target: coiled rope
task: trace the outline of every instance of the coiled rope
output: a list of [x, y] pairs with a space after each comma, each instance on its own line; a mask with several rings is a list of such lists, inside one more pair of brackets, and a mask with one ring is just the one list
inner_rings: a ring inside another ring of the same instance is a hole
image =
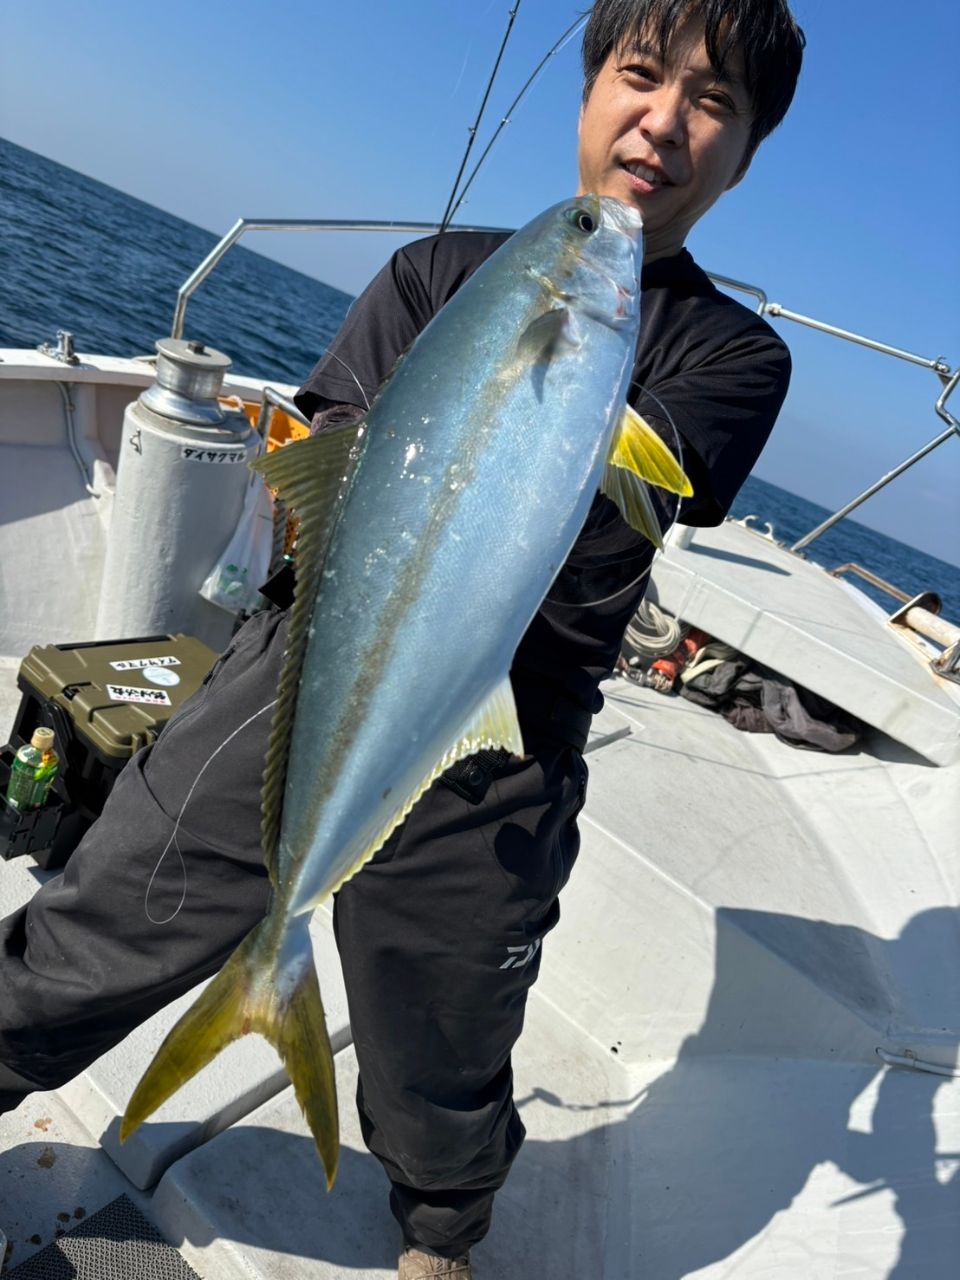
[[686, 633], [687, 627], [648, 600], [643, 600], [628, 625], [625, 634], [625, 642], [638, 658], [652, 658], [672, 652]]

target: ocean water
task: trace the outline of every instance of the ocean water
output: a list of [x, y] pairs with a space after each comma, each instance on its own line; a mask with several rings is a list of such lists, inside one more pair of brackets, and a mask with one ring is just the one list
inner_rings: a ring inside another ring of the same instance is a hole
[[[0, 346], [31, 346], [53, 339], [58, 328], [71, 330], [78, 350], [133, 355], [154, 352], [156, 339], [169, 333], [178, 288], [216, 243], [217, 237], [167, 213], [0, 138]], [[187, 315], [187, 336], [197, 336], [230, 356], [237, 372], [296, 384], [302, 381], [341, 325], [351, 296], [244, 248], [235, 246], [191, 299]], [[911, 596], [933, 589], [942, 595], [944, 616], [960, 623], [960, 569], [847, 518], [810, 546], [805, 554], [828, 569], [855, 561]], [[778, 540], [791, 545], [829, 515], [828, 510], [754, 476], [749, 478], [730, 512], [736, 519], [755, 512], [760, 530], [769, 521]], [[886, 609], [898, 607], [891, 597], [851, 578]]]
[[[942, 599], [942, 616], [960, 625], [960, 569], [855, 521], [848, 517], [824, 533], [802, 552], [807, 558], [831, 570], [848, 563], [856, 563], [912, 597], [934, 590]], [[775, 540], [790, 546], [815, 528], [833, 512], [751, 474], [736, 498], [730, 513], [737, 520], [754, 513], [758, 518], [751, 525], [762, 533], [766, 522], [772, 523]], [[885, 592], [874, 588], [856, 575], [846, 574], [845, 579], [876, 601], [886, 611], [892, 613], [901, 607], [898, 600]]]
[[[77, 350], [129, 356], [155, 352], [155, 340], [170, 334], [178, 289], [215, 245], [218, 237], [152, 206], [0, 138], [0, 346], [32, 346], [54, 339], [58, 328], [73, 332]], [[337, 331], [353, 298], [246, 248], [235, 246], [193, 295], [188, 306], [185, 337], [198, 337], [231, 357], [236, 372], [299, 385]]]

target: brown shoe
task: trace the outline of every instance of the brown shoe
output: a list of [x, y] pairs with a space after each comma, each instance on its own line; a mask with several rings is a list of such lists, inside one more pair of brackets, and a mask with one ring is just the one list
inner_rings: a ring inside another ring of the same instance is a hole
[[455, 1259], [449, 1259], [426, 1253], [408, 1246], [399, 1257], [398, 1280], [430, 1280], [437, 1277], [445, 1277], [449, 1280], [472, 1280], [472, 1272], [468, 1255]]

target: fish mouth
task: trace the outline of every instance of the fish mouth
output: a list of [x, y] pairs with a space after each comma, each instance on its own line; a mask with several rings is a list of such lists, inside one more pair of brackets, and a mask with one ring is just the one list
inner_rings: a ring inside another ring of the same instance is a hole
[[611, 230], [624, 236], [635, 245], [640, 245], [643, 228], [643, 215], [637, 207], [611, 196], [605, 196], [600, 198], [603, 222]]
[[[628, 240], [634, 253], [641, 253], [643, 242], [643, 216], [635, 206], [605, 195], [601, 200], [602, 217], [605, 225], [612, 231]], [[594, 267], [598, 274], [608, 281], [618, 300], [615, 313], [596, 317], [616, 329], [631, 321], [639, 309], [640, 287], [639, 274], [641, 263], [636, 260], [636, 273], [629, 288], [612, 276], [600, 264]]]

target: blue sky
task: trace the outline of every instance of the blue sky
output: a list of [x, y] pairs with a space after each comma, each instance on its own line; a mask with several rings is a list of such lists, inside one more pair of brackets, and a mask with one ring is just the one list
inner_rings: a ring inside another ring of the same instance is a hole
[[[220, 234], [239, 216], [436, 220], [443, 210], [507, 20], [509, 0], [373, 0], [168, 3], [151, 11], [115, 0], [79, 7], [64, 0], [8, 0], [0, 16], [0, 134]], [[954, 155], [956, 51], [960, 37], [960, 7], [955, 0], [931, 0], [915, 9], [887, 0], [793, 0], [809, 41], [798, 97], [784, 126], [762, 147], [747, 178], [696, 227], [688, 244], [704, 268], [759, 285], [783, 306], [928, 357], [960, 363], [960, 244], [956, 231], [960, 171]], [[794, 352], [794, 383], [775, 435], [756, 470], [761, 477], [834, 508], [946, 429], [932, 409], [940, 389], [934, 374], [775, 320]], [[575, 130], [579, 99], [578, 40], [554, 57], [498, 142], [460, 217], [486, 225], [518, 225], [576, 188]], [[860, 520], [954, 563], [960, 563], [960, 438], [947, 443], [857, 513]], [[330, 283], [357, 293], [398, 243], [384, 236], [256, 234], [247, 245]], [[478, 141], [477, 154], [527, 75], [587, 1], [523, 0]], [[960, 390], [947, 406], [960, 418]]]

